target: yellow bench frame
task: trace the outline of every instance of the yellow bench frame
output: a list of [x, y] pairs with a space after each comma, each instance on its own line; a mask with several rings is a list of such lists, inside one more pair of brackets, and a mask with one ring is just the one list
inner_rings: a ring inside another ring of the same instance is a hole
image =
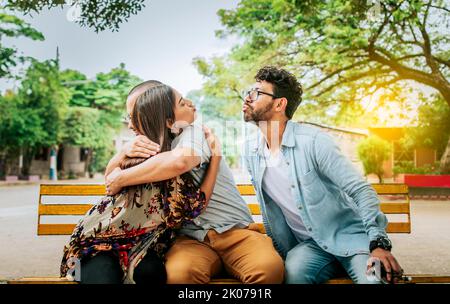
[[[105, 193], [105, 185], [83, 184], [42, 184], [40, 187], [37, 232], [38, 235], [70, 235], [73, 231], [75, 224], [45, 224], [41, 223], [41, 216], [83, 215], [91, 208], [92, 204], [43, 204], [43, 196], [103, 196]], [[402, 196], [405, 201], [382, 201], [380, 207], [385, 214], [406, 214], [407, 222], [389, 222], [386, 231], [389, 233], [411, 233], [410, 200], [408, 186], [405, 184], [371, 184], [378, 195], [385, 195]], [[66, 284], [75, 283], [59, 278], [24, 278], [7, 282], [13, 284]], [[411, 279], [411, 283], [441, 283], [450, 282], [450, 276], [410, 275]], [[255, 196], [255, 190], [251, 184], [240, 184], [236, 186], [242, 196]], [[236, 279], [212, 279], [211, 284], [224, 284], [239, 283]], [[258, 203], [247, 204], [253, 216], [262, 214]], [[350, 279], [346, 278], [331, 279], [328, 283], [335, 284], [347, 284], [352, 283]], [[264, 225], [260, 222], [258, 223], [261, 233], [265, 233]]]

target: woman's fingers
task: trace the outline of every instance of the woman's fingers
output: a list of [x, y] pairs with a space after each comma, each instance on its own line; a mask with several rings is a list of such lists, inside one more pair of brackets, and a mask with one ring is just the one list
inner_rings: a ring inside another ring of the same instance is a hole
[[138, 153], [148, 155], [148, 157], [157, 153], [156, 151], [145, 148], [139, 147], [134, 147], [130, 152], [130, 154], [136, 154]]
[[160, 146], [157, 144], [148, 139], [145, 135], [140, 135], [133, 139], [133, 141], [128, 144], [125, 151], [126, 151], [126, 155], [129, 157], [142, 157], [147, 158], [151, 156], [156, 155], [160, 150]]
[[134, 153], [130, 153], [128, 156], [128, 157], [133, 158], [148, 158], [153, 155], [150, 155], [145, 153], [141, 153], [138, 152]]
[[135, 142], [135, 146], [137, 146], [146, 149], [150, 151], [157, 152], [155, 153], [159, 152], [160, 147], [159, 144], [156, 143], [152, 141], [145, 136], [144, 135], [140, 135], [136, 137]]

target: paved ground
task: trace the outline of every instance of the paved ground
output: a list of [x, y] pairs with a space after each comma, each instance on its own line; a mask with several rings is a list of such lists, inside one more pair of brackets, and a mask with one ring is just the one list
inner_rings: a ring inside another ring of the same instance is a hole
[[[25, 276], [54, 276], [58, 275], [62, 249], [68, 240], [68, 236], [36, 236], [38, 185], [24, 185], [8, 186], [0, 185], [0, 281]], [[412, 201], [412, 233], [408, 235], [391, 235], [394, 245], [393, 252], [408, 273], [415, 273], [450, 274], [450, 201]]]

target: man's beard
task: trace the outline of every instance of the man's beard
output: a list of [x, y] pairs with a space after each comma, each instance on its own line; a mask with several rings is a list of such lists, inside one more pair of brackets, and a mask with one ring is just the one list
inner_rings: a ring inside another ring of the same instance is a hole
[[248, 109], [244, 114], [244, 121], [247, 122], [254, 122], [257, 124], [262, 121], [267, 121], [270, 119], [270, 115], [267, 113], [271, 110], [273, 103], [272, 101], [271, 103], [267, 104], [264, 108], [254, 111], [252, 107], [248, 104], [247, 105]]

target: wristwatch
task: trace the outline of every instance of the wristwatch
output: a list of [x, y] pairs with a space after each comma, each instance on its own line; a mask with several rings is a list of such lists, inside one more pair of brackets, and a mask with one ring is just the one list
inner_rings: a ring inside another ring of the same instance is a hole
[[369, 246], [370, 252], [377, 248], [381, 248], [385, 250], [391, 251], [392, 247], [392, 243], [391, 242], [388, 238], [381, 236], [374, 240], [371, 241]]

